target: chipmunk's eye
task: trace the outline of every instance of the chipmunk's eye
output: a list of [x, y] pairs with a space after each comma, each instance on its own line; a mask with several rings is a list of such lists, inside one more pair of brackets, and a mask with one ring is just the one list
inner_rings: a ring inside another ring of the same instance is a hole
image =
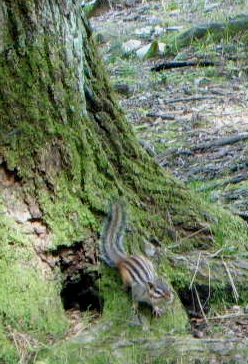
[[165, 296], [165, 292], [163, 290], [158, 287], [157, 286], [154, 290], [154, 297], [156, 298], [160, 298], [164, 296]]

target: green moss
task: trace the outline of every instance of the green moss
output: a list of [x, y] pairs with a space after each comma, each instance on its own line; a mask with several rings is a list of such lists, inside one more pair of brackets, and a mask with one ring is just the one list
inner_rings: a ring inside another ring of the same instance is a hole
[[11, 333], [8, 333], [9, 338], [7, 338], [5, 329], [4, 328], [1, 323], [0, 326], [0, 362], [4, 363], [13, 364], [17, 363], [19, 359], [17, 348], [13, 342], [11, 340]]
[[78, 344], [70, 342], [64, 343], [59, 344], [59, 346], [52, 348], [43, 350], [39, 353], [38, 358], [35, 364], [62, 364], [64, 363], [77, 364], [81, 361], [88, 364], [115, 364], [122, 363], [122, 361], [119, 361], [117, 357], [113, 356], [105, 346], [101, 348], [97, 346], [96, 350], [91, 350]]
[[53, 282], [49, 283], [44, 278], [42, 279], [41, 273], [37, 267], [28, 267], [28, 262], [23, 262], [22, 264], [16, 263], [2, 269], [1, 276], [1, 284], [0, 293], [2, 297], [0, 307], [1, 312], [5, 314], [5, 324], [11, 325], [20, 331], [40, 331], [45, 337], [46, 333], [53, 334], [62, 334], [66, 326], [66, 323], [58, 293]]
[[224, 281], [222, 284], [218, 284], [214, 285], [214, 293], [211, 299], [214, 308], [218, 307], [218, 310], [222, 310], [238, 303], [239, 305], [246, 305], [248, 298], [248, 284], [239, 284], [235, 283], [235, 287], [238, 293], [238, 302], [236, 300], [234, 296], [233, 287], [229, 284], [224, 284]]
[[[56, 337], [63, 336], [66, 328], [67, 324], [59, 295], [59, 287], [53, 280], [49, 280], [43, 275], [38, 263], [37, 258], [30, 241], [25, 235], [20, 226], [14, 222], [14, 220], [5, 216], [1, 218], [0, 229], [1, 238], [0, 253], [0, 292], [1, 298], [0, 302], [1, 322], [0, 328], [1, 344], [2, 345], [0, 357], [5, 363], [16, 363], [18, 355], [18, 347], [12, 344], [12, 333], [16, 332], [25, 335], [29, 333], [38, 340], [47, 341], [48, 337]], [[1, 204], [1, 213], [6, 209]], [[32, 344], [29, 349], [32, 350]]]
[[39, 192], [39, 201], [42, 205], [45, 212], [44, 216], [47, 223], [54, 233], [54, 246], [61, 245], [70, 245], [75, 241], [84, 240], [97, 226], [96, 220], [94, 216], [87, 205], [83, 205], [80, 197], [80, 193], [76, 194], [68, 190], [65, 179], [60, 179], [62, 180], [60, 184], [61, 190], [57, 192], [57, 197], [55, 203], [51, 195], [45, 190]]
[[248, 236], [248, 232], [246, 228], [246, 224], [243, 220], [236, 216], [235, 216], [228, 211], [218, 205], [206, 203], [202, 202], [202, 206], [205, 205], [209, 211], [216, 220], [216, 222], [211, 224], [215, 238], [214, 245], [216, 249], [223, 247], [226, 254], [233, 254], [238, 252], [242, 252], [246, 251], [247, 247]]

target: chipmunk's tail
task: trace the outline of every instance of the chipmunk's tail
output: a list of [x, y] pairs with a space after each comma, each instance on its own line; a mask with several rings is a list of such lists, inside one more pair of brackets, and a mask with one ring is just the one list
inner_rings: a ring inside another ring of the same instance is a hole
[[112, 203], [109, 210], [108, 216], [104, 224], [101, 238], [102, 242], [102, 257], [109, 267], [117, 267], [120, 260], [126, 259], [127, 255], [123, 246], [123, 239], [125, 231], [126, 225], [126, 215], [124, 207], [124, 202], [117, 200]]

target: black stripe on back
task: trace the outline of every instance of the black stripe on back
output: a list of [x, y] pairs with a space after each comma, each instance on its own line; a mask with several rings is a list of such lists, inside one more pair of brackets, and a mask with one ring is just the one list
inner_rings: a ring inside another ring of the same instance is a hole
[[130, 259], [134, 260], [136, 264], [140, 267], [140, 270], [144, 273], [145, 277], [144, 278], [146, 281], [153, 280], [154, 276], [153, 271], [152, 271], [149, 263], [141, 256], [131, 256]]
[[121, 262], [128, 271], [131, 276], [135, 282], [139, 283], [142, 285], [144, 285], [146, 281], [142, 275], [140, 270], [136, 263], [130, 258]]

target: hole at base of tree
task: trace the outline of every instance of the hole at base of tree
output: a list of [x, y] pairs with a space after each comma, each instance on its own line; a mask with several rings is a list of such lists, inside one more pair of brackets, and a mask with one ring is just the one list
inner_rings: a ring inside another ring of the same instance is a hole
[[75, 272], [75, 274], [66, 277], [63, 287], [61, 291], [61, 297], [64, 308], [66, 310], [74, 309], [82, 311], [93, 310], [98, 311], [96, 312], [101, 313], [103, 308], [103, 298], [101, 297], [99, 289], [96, 286], [95, 282], [97, 278], [94, 274], [89, 274], [82, 272]]
[[98, 269], [98, 261], [99, 253], [94, 243], [98, 239], [93, 237], [91, 241], [92, 244], [81, 242], [76, 242], [70, 247], [62, 245], [55, 250], [38, 252], [40, 258], [44, 261], [53, 269], [59, 266], [64, 278], [60, 295], [65, 310], [95, 311], [99, 314], [102, 313], [103, 307], [103, 299], [99, 288], [98, 279], [101, 277]]

